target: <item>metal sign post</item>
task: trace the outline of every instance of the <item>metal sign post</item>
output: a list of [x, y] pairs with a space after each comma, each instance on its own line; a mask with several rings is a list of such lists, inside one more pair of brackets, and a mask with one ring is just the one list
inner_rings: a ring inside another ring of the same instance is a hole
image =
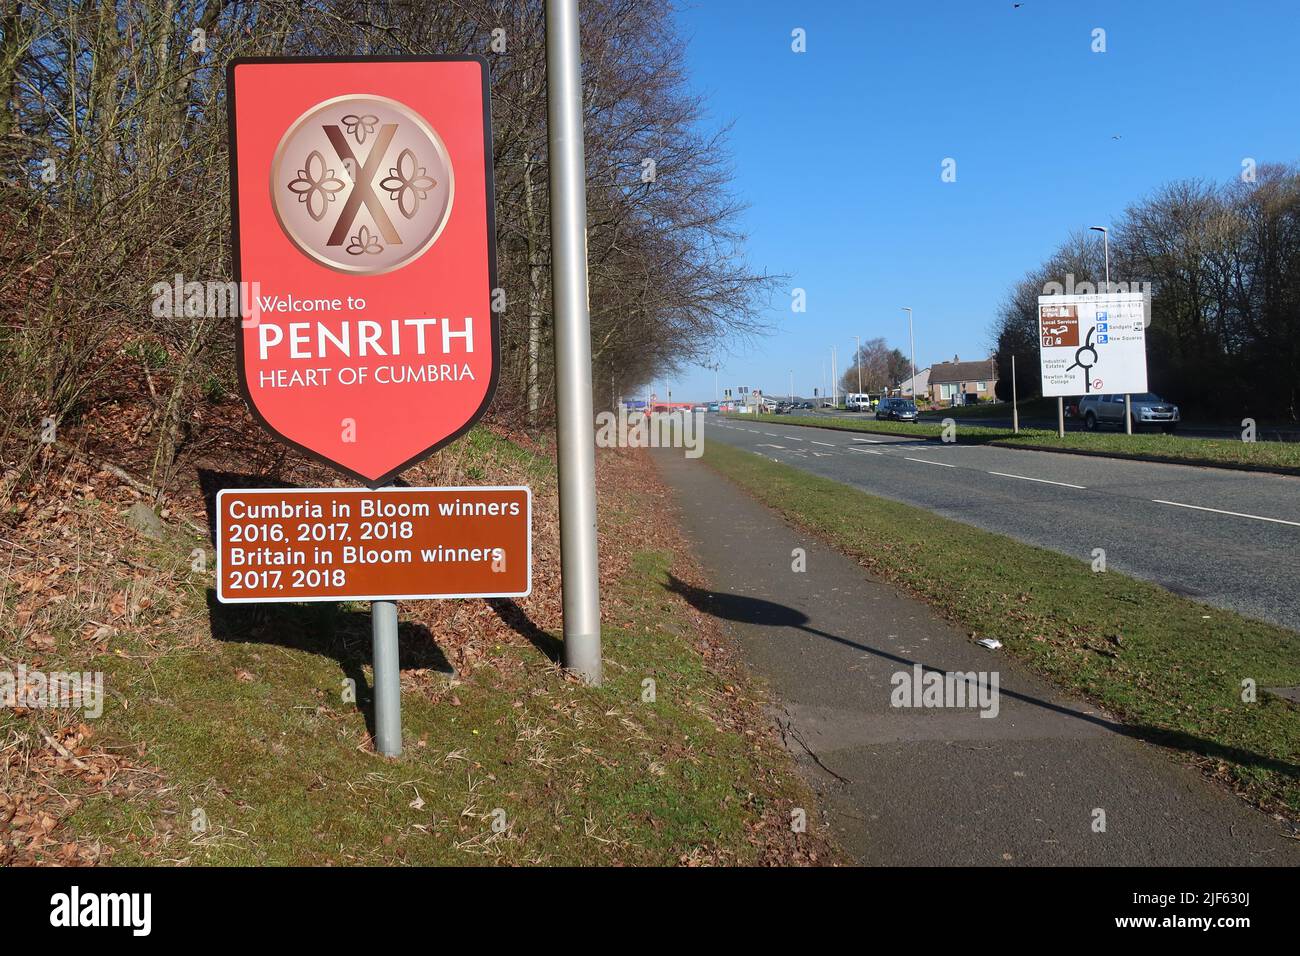
[[[1044, 397], [1139, 394], [1147, 390], [1146, 335], [1146, 317], [1149, 313], [1149, 295], [1142, 293], [1113, 293], [1109, 294], [1055, 294], [1038, 296], [1041, 392]], [[1126, 398], [1126, 412], [1132, 405]]]
[[590, 684], [600, 685], [602, 677], [590, 336], [586, 232], [585, 167], [582, 112], [581, 59], [577, 0], [546, 0], [546, 29], [553, 291], [564, 645], [564, 665]]
[[[1013, 401], [1013, 432], [1018, 434], [1019, 430], [1018, 407], [1018, 399], [1016, 379], [1016, 367], [1015, 354], [1012, 355]], [[915, 396], [915, 382], [912, 389]]]
[[244, 603], [370, 601], [372, 614], [374, 733], [376, 752], [398, 757], [402, 750], [397, 600], [525, 596], [531, 592], [531, 492], [527, 486], [468, 486], [427, 488], [222, 489], [217, 496], [217, 599], [222, 603]]
[[372, 646], [374, 679], [373, 688], [375, 723], [375, 747], [381, 753], [388, 756], [400, 756], [402, 750], [401, 729], [400, 682], [397, 603], [393, 601], [376, 601], [371, 603], [372, 621]]
[[[233, 263], [242, 308], [235, 344], [241, 388], [254, 416], [276, 437], [374, 489], [223, 490], [218, 496], [218, 600], [224, 603], [347, 599], [371, 601], [376, 750], [392, 757], [402, 753], [397, 599], [525, 595], [531, 586], [531, 498], [507, 488], [379, 489], [397, 475], [469, 430], [489, 407], [500, 367], [488, 63], [480, 56], [238, 58], [227, 66]], [[585, 418], [591, 447], [590, 342], [567, 363], [583, 366], [582, 409], [562, 400], [562, 413]], [[584, 253], [581, 126], [577, 128], [577, 219], [565, 224], [570, 246]], [[576, 9], [571, 22], [572, 102], [579, 108]], [[294, 496], [304, 499], [308, 521], [280, 521]], [[243, 508], [239, 494], [267, 495], [267, 514]], [[594, 576], [594, 489], [589, 495], [592, 542], [589, 573]], [[578, 289], [565, 295], [586, 297], [585, 257]], [[277, 552], [278, 564], [259, 564], [260, 551]], [[552, 128], [552, 156], [567, 157]]]

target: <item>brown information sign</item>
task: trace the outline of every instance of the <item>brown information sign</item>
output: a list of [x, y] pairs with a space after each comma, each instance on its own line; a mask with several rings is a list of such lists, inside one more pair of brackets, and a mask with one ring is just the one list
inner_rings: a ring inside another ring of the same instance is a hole
[[1072, 305], [1040, 305], [1040, 321], [1041, 343], [1044, 348], [1063, 347], [1075, 347], [1079, 345], [1079, 327], [1078, 306]]
[[241, 489], [220, 491], [217, 497], [217, 597], [223, 603], [497, 597], [524, 596], [531, 591], [531, 494], [527, 486], [477, 486], [436, 488], [364, 489]]

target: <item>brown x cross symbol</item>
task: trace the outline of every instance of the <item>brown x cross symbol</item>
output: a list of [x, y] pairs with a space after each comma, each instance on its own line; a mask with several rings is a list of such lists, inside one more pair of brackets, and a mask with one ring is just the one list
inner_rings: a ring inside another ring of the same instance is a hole
[[339, 127], [327, 125], [322, 128], [346, 168], [357, 170], [354, 180], [354, 186], [327, 241], [328, 246], [341, 245], [347, 237], [360, 206], [364, 203], [385, 240], [390, 244], [401, 244], [401, 239], [384, 209], [379, 197], [372, 188], [372, 182], [379, 170], [384, 156], [397, 130], [397, 124], [387, 124], [381, 127], [376, 141], [368, 154], [364, 165], [358, 162]]

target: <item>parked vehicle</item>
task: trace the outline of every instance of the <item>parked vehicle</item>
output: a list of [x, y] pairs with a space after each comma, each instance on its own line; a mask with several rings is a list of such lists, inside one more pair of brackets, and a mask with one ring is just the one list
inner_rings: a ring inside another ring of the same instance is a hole
[[845, 398], [845, 408], [849, 411], [868, 411], [872, 406], [872, 402], [870, 396], [865, 393], [848, 393]]
[[876, 419], [881, 420], [910, 421], [915, 422], [918, 416], [917, 407], [912, 400], [900, 398], [885, 398], [880, 400], [876, 412]]
[[707, 407], [708, 411], [712, 413], [716, 413], [720, 411], [720, 404], [715, 402], [716, 403], [709, 403]]
[[[1130, 406], [1134, 430], [1143, 426], [1159, 427], [1166, 433], [1174, 433], [1180, 420], [1180, 411], [1177, 405], [1166, 401], [1154, 393], [1144, 393], [1131, 395]], [[1121, 394], [1109, 395], [1087, 395], [1080, 399], [1078, 405], [1078, 414], [1082, 417], [1086, 430], [1095, 430], [1104, 425], [1112, 425], [1123, 429], [1125, 421], [1125, 396]]]

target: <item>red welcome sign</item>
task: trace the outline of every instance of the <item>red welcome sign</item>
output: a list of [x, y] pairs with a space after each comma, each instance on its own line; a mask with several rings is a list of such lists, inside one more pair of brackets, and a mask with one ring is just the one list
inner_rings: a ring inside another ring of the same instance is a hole
[[243, 392], [256, 416], [277, 437], [376, 488], [470, 427], [489, 406], [498, 373], [498, 325], [493, 303], [496, 275], [487, 65], [481, 57], [239, 59], [227, 73], [235, 275], [247, 308], [236, 343]]

